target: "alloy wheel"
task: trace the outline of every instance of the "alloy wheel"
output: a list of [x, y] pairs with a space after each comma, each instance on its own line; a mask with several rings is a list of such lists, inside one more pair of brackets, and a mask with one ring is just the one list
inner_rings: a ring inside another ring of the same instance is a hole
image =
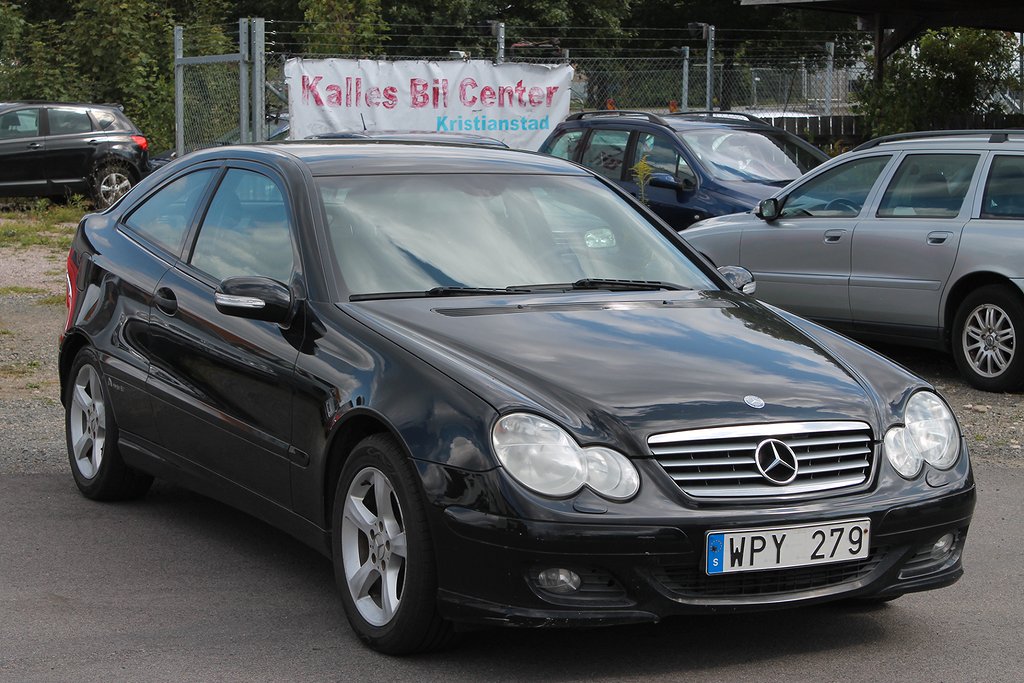
[[1009, 366], [1013, 359], [1015, 351], [1015, 331], [1009, 315], [1000, 307], [987, 302], [975, 308], [968, 316], [964, 325], [961, 341], [965, 356], [975, 372], [984, 377], [995, 377], [1001, 375]]
[[353, 601], [361, 616], [372, 626], [384, 626], [393, 619], [401, 603], [404, 593], [407, 552], [405, 525], [401, 507], [392, 484], [384, 473], [373, 467], [366, 467], [359, 471], [348, 487], [343, 515], [341, 546], [346, 582]]
[[114, 170], [107, 173], [101, 178], [99, 186], [99, 194], [104, 205], [109, 206], [131, 189], [131, 183], [129, 177], [123, 172]]
[[75, 380], [70, 405], [70, 436], [75, 465], [84, 479], [93, 479], [100, 469], [103, 459], [106, 435], [106, 409], [98, 372], [89, 364], [82, 366]]

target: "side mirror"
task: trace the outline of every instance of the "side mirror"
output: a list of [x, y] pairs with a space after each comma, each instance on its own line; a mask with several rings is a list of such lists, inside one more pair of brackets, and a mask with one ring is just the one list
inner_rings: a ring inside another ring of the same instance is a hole
[[262, 277], [235, 277], [223, 281], [215, 293], [215, 304], [218, 311], [226, 315], [269, 322], [288, 326], [294, 314], [295, 301], [291, 291], [287, 286], [273, 279]]
[[679, 191], [683, 189], [683, 184], [670, 174], [663, 172], [654, 172], [650, 177], [648, 182], [652, 186]]
[[756, 283], [751, 272], [745, 268], [738, 266], [721, 266], [717, 270], [732, 287], [745, 294], [751, 295], [755, 293], [756, 289]]
[[773, 197], [763, 200], [759, 204], [756, 214], [758, 217], [768, 222], [776, 220], [780, 215], [781, 211], [781, 207], [778, 199]]

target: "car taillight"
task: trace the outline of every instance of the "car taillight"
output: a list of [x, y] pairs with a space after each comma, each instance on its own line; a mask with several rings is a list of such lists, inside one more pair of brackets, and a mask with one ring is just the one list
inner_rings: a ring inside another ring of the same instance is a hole
[[143, 151], [148, 151], [148, 141], [146, 137], [141, 135], [132, 135], [131, 138]]
[[72, 317], [77, 294], [77, 289], [76, 284], [78, 273], [78, 265], [75, 258], [76, 255], [73, 248], [69, 252], [67, 259], [66, 272], [66, 299], [67, 315], [64, 330], [60, 337], [62, 341], [64, 336], [70, 328], [72, 323]]

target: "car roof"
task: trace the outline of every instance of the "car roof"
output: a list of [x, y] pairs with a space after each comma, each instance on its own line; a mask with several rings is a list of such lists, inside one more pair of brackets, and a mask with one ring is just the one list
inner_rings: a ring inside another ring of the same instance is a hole
[[963, 150], [1006, 150], [1019, 151], [1024, 150], [1024, 130], [1009, 129], [1007, 130], [972, 130], [922, 131], [897, 134], [875, 138], [858, 146], [853, 151], [905, 149], [932, 149], [937, 148]]
[[59, 106], [101, 109], [123, 111], [123, 106], [116, 103], [91, 103], [41, 100], [21, 100], [10, 102], [0, 102], [0, 109], [29, 106]]
[[663, 114], [630, 110], [592, 110], [570, 114], [561, 125], [568, 123], [580, 124], [584, 122], [591, 122], [633, 124], [639, 122], [644, 122], [677, 130], [707, 128], [719, 129], [723, 128], [780, 131], [784, 131], [766, 121], [746, 112], [724, 111], [692, 111]]
[[468, 133], [433, 131], [401, 130], [369, 130], [365, 131], [340, 131], [309, 136], [305, 139], [331, 140], [336, 139], [361, 139], [433, 142], [449, 144], [467, 144], [484, 145], [498, 147], [509, 147], [503, 141], [490, 137]]
[[195, 162], [229, 158], [258, 161], [270, 157], [291, 157], [305, 164], [315, 176], [428, 173], [480, 173], [565, 175], [590, 176], [589, 172], [576, 165], [558, 158], [533, 152], [521, 151], [488, 146], [467, 146], [425, 143], [420, 141], [374, 140], [304, 140], [219, 147], [197, 151], [188, 156]]

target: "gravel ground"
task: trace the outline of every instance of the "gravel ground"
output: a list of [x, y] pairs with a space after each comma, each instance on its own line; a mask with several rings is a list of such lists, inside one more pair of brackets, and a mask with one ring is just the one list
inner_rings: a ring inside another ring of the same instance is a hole
[[[63, 293], [63, 254], [40, 248], [18, 250], [0, 249], [0, 438], [6, 447], [0, 450], [0, 475], [12, 473], [64, 471], [67, 466], [64, 448], [63, 415], [57, 382], [57, 340], [64, 321], [65, 309], [63, 303], [54, 303], [55, 296]], [[1019, 394], [991, 394], [972, 389], [960, 379], [951, 358], [942, 354], [914, 349], [885, 346], [878, 349], [936, 385], [953, 407], [969, 440], [973, 460], [1024, 468], [1024, 405]]]

